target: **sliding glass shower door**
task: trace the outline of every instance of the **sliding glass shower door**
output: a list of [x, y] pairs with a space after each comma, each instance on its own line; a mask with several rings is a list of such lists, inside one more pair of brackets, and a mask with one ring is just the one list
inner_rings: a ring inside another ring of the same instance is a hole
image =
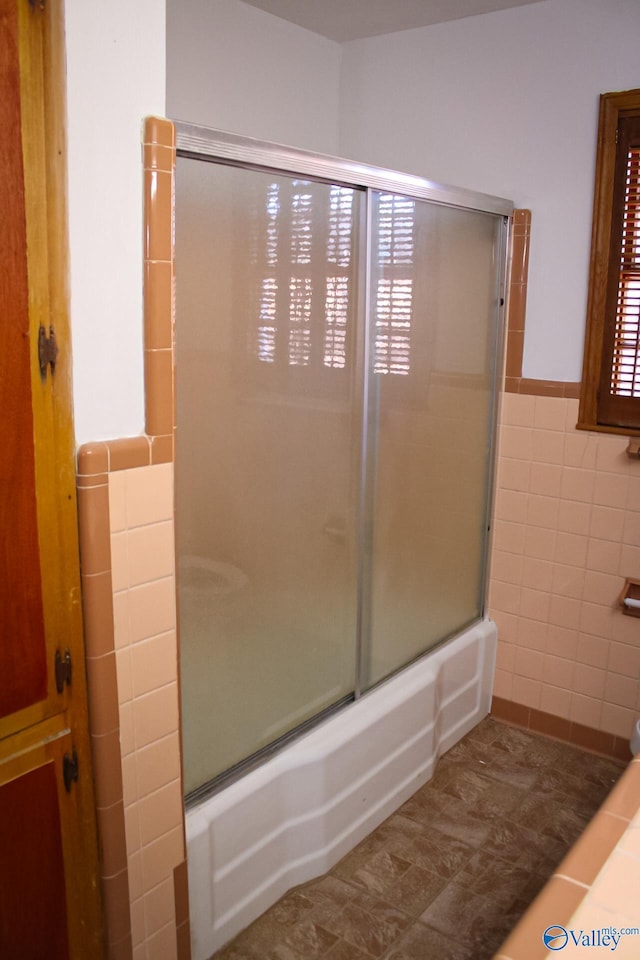
[[177, 541], [184, 758], [186, 793], [195, 796], [313, 720], [353, 698], [482, 616], [501, 293], [508, 205], [499, 200], [483, 206], [391, 177], [391, 190], [379, 187], [390, 175], [366, 175], [367, 168], [275, 153], [267, 144], [258, 158], [253, 143], [223, 134], [223, 143], [199, 149], [211, 132], [186, 129], [176, 175]]
[[357, 388], [358, 264], [363, 192], [353, 188], [180, 157], [177, 181], [177, 536], [185, 774], [187, 791], [193, 790], [351, 694], [355, 683], [358, 450], [361, 414]]

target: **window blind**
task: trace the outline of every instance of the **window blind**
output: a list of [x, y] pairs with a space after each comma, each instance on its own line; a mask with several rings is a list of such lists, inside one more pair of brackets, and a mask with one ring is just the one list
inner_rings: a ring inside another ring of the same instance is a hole
[[640, 146], [633, 146], [628, 150], [627, 157], [621, 237], [621, 246], [615, 324], [611, 370], [610, 392], [614, 396], [640, 398]]

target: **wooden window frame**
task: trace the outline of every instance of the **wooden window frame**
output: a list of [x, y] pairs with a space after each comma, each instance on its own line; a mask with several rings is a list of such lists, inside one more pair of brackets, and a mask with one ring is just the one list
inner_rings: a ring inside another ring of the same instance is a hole
[[597, 148], [592, 235], [586, 330], [580, 402], [577, 428], [640, 437], [640, 398], [631, 398], [624, 404], [612, 404], [625, 409], [612, 410], [607, 386], [611, 377], [611, 348], [617, 309], [617, 296], [620, 273], [621, 230], [620, 221], [620, 174], [615, 173], [624, 167], [621, 158], [624, 147], [624, 137], [618, 142], [618, 133], [621, 121], [640, 117], [640, 89], [601, 95]]

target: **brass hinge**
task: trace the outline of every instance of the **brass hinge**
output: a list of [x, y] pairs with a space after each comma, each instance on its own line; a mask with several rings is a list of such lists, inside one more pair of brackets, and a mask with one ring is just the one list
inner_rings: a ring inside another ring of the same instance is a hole
[[63, 778], [66, 791], [69, 793], [73, 782], [77, 782], [78, 778], [78, 759], [76, 750], [73, 748], [71, 756], [68, 754], [64, 754], [63, 759]]
[[57, 357], [59, 351], [53, 325], [49, 326], [49, 337], [44, 326], [40, 324], [38, 338], [38, 356], [40, 373], [43, 380], [46, 378], [47, 366], [51, 367], [52, 374], [55, 373], [55, 369]]
[[70, 687], [72, 675], [72, 667], [70, 651], [66, 649], [64, 655], [61, 654], [60, 650], [56, 650], [55, 657], [55, 675], [57, 693], [62, 694], [65, 684]]

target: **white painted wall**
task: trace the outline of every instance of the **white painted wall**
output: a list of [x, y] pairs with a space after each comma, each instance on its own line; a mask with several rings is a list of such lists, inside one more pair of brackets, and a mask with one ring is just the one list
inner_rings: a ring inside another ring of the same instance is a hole
[[269, 140], [319, 152], [335, 154], [338, 148], [340, 45], [236, 0], [167, 0], [167, 112], [171, 118], [209, 126], [260, 139]]
[[142, 326], [142, 188], [141, 129], [144, 116], [165, 114], [165, 0], [66, 0], [67, 108], [71, 314], [74, 363], [74, 402], [77, 443], [140, 434], [144, 426]]
[[340, 153], [371, 163], [401, 169], [434, 179], [509, 198], [532, 211], [532, 234], [524, 368], [526, 377], [575, 381], [580, 379], [585, 316], [598, 101], [601, 92], [639, 87], [640, 3], [636, 0], [547, 0], [532, 5], [343, 45]]

